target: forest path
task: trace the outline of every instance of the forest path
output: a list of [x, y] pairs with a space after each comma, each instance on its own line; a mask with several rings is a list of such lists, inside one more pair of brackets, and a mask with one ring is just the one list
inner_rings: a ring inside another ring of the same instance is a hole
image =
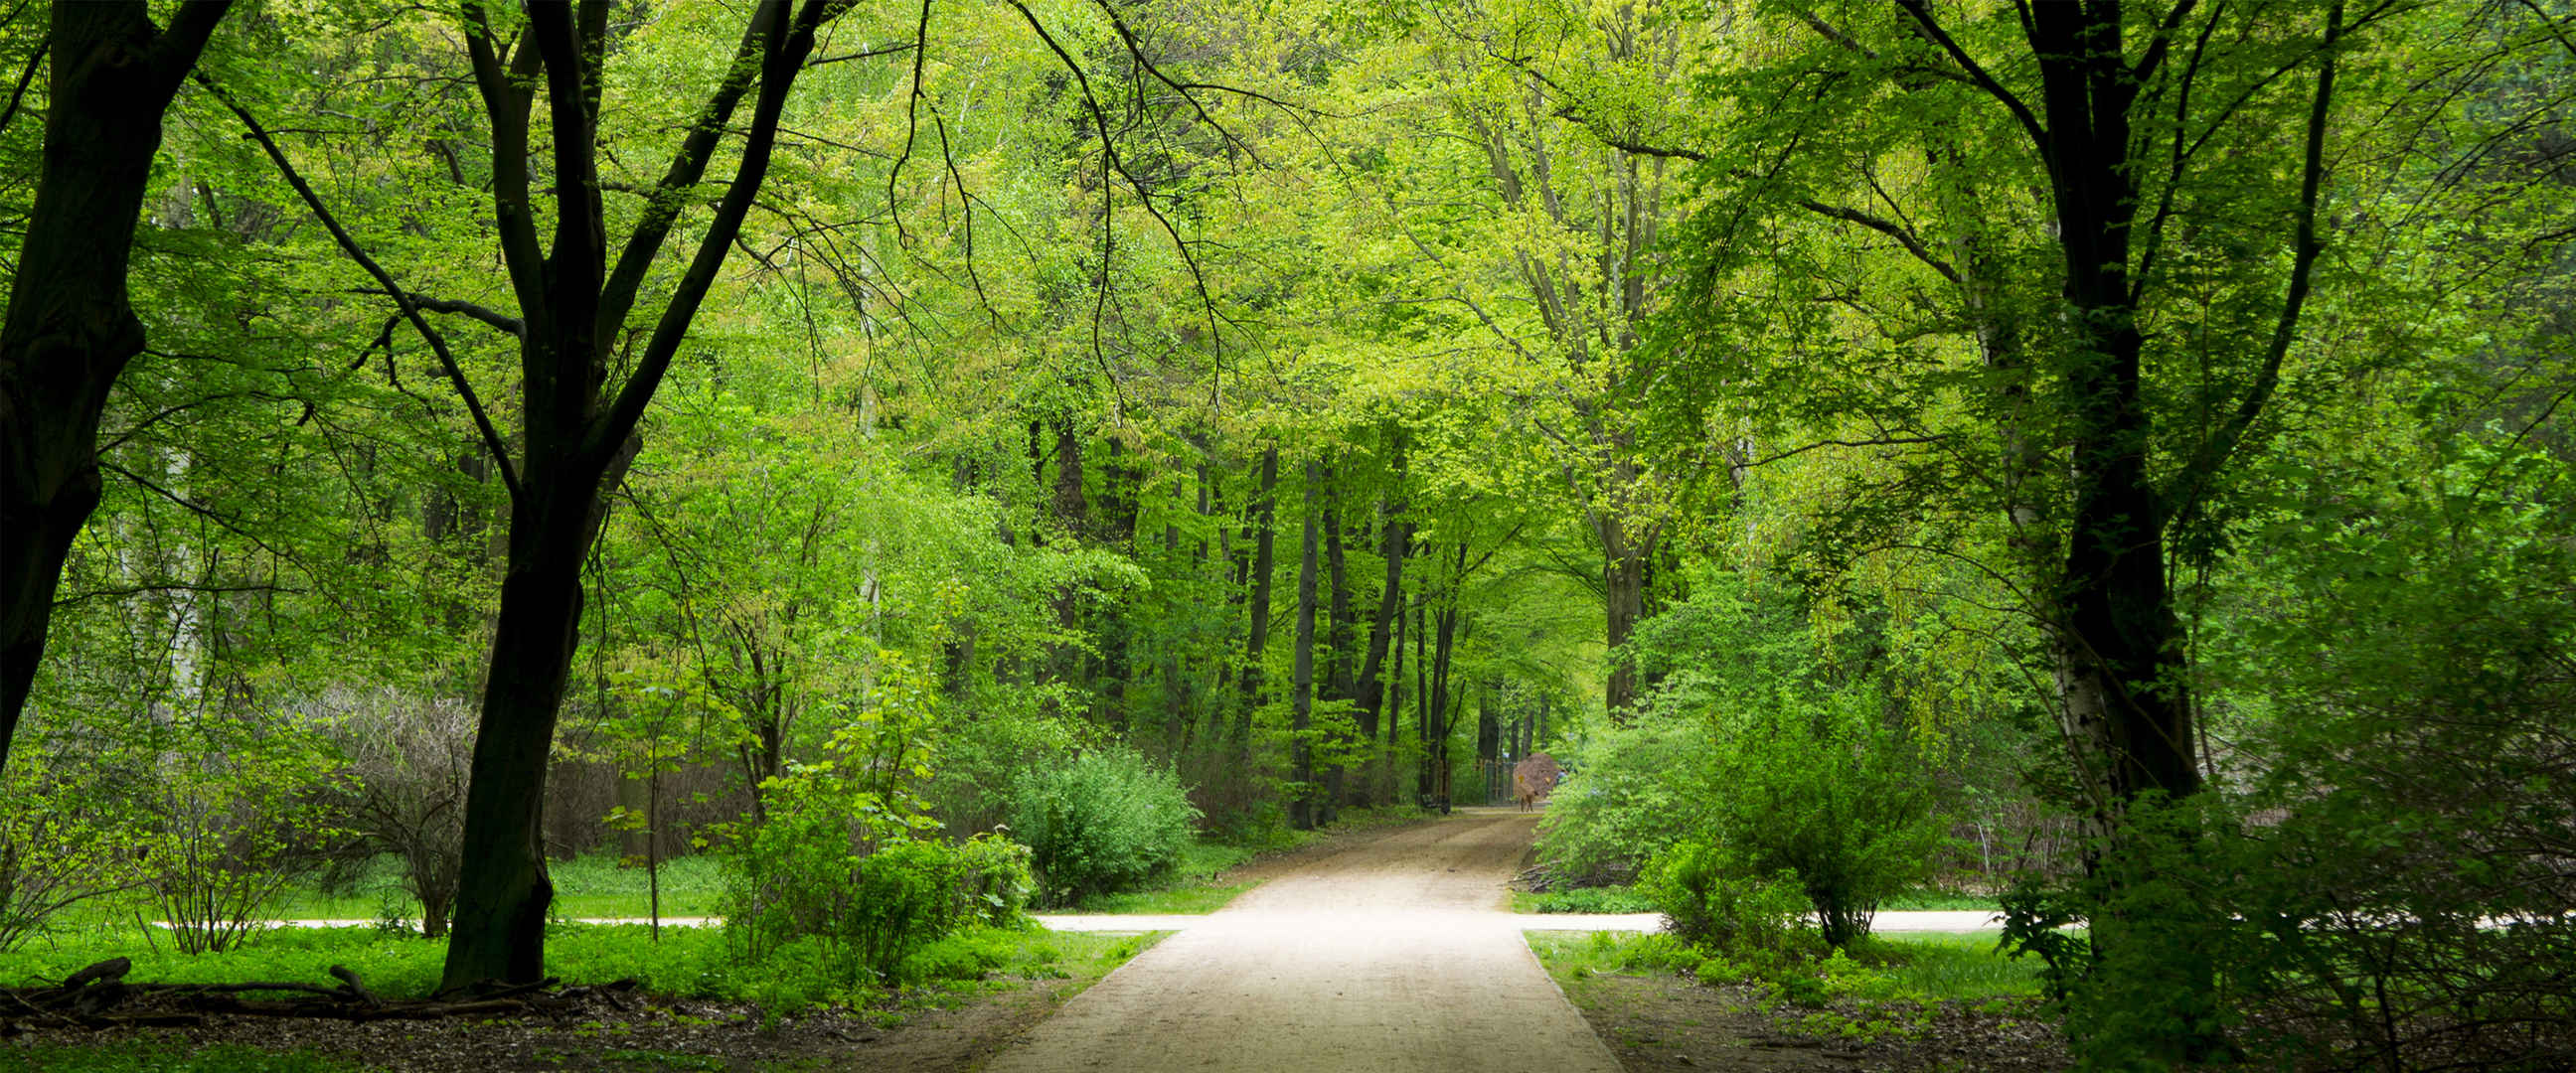
[[1504, 911], [1507, 885], [1529, 851], [1537, 815], [1504, 810], [1468, 810], [1438, 822], [1406, 828], [1309, 862], [1193, 922], [1071, 1001], [986, 1068], [1004, 1073], [1093, 1069], [1129, 1071], [1407, 1071], [1617, 1073], [1621, 1066], [1541, 967], [1521, 937], [1522, 920]]

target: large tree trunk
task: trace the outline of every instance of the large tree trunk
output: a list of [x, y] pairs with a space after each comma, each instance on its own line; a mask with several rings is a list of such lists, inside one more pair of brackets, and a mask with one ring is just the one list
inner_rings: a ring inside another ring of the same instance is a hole
[[1632, 712], [1638, 695], [1638, 676], [1633, 656], [1625, 650], [1643, 616], [1650, 550], [1631, 534], [1624, 519], [1607, 508], [1595, 518], [1596, 534], [1604, 556], [1605, 642], [1613, 653], [1606, 688], [1607, 715], [1615, 722], [1624, 722]]
[[1291, 780], [1296, 786], [1289, 799], [1289, 817], [1292, 828], [1309, 830], [1316, 824], [1316, 801], [1313, 786], [1312, 744], [1308, 739], [1315, 678], [1314, 655], [1318, 596], [1317, 589], [1319, 530], [1317, 487], [1320, 483], [1317, 465], [1310, 459], [1304, 465], [1304, 510], [1302, 514], [1301, 559], [1297, 590], [1298, 616], [1294, 655], [1291, 738]]
[[2071, 406], [2073, 514], [2059, 589], [2058, 669], [2069, 741], [2092, 755], [2078, 758], [2112, 801], [2126, 801], [2150, 790], [2179, 798], [2200, 788], [2179, 624], [2165, 583], [2163, 542], [2167, 511], [2148, 474], [2149, 420], [2142, 398], [2141, 340], [2129, 272], [2129, 237], [2136, 206], [2127, 111], [2136, 89], [2125, 70], [2117, 5], [2036, 11], [2031, 44], [2040, 60], [2047, 127], [2042, 152], [2049, 163], [2074, 336], [2067, 359], [2067, 402]]
[[[461, 881], [444, 990], [471, 986], [486, 980], [527, 981], [542, 978], [544, 927], [552, 890], [545, 863], [542, 807], [556, 721], [575, 648], [582, 604], [581, 569], [591, 538], [598, 474], [532, 471], [527, 488], [560, 496], [517, 504], [512, 517], [510, 552], [472, 764], [461, 854]], [[540, 442], [531, 437], [531, 458]]]
[[[1387, 701], [1387, 684], [1380, 676], [1392, 642], [1400, 643], [1403, 564], [1410, 552], [1410, 524], [1401, 517], [1401, 505], [1382, 498], [1378, 507], [1381, 550], [1385, 571], [1378, 606], [1371, 623], [1368, 646], [1353, 692], [1359, 725], [1365, 739], [1376, 741], [1382, 715], [1387, 719], [1387, 741], [1391, 748], [1394, 738], [1394, 716]], [[1394, 457], [1392, 469], [1400, 489], [1403, 471], [1401, 433], [1393, 444]], [[1400, 687], [1402, 673], [1400, 656], [1392, 676]], [[1372, 762], [1374, 768], [1390, 761]], [[1374, 784], [1368, 792], [1377, 793]]]
[[51, 6], [48, 45], [51, 69], [40, 174], [19, 250], [0, 339], [0, 531], [0, 687], [0, 768], [41, 664], [56, 592], [70, 547], [101, 499], [102, 479], [96, 463], [98, 429], [113, 382], [146, 344], [144, 328], [131, 306], [126, 278], [133, 239], [162, 134], [162, 117], [229, 2], [182, 4], [167, 31], [156, 29], [142, 0], [64, 2]]

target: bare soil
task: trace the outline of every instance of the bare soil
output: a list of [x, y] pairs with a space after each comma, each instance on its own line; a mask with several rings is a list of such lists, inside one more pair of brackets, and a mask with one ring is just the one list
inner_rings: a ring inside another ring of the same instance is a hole
[[1749, 986], [1710, 987], [1667, 972], [1599, 974], [1567, 984], [1570, 997], [1630, 1073], [1679, 1073], [1686, 1070], [1726, 1073], [1914, 1073], [1918, 1071], [1957, 1071], [1961, 1073], [2036, 1073], [2070, 1068], [2071, 1062], [2053, 1025], [2038, 1016], [2035, 1002], [2002, 1002], [1978, 1011], [1954, 1003], [1934, 1012], [1928, 1026], [1908, 1036], [1888, 1036], [1871, 1041], [1834, 1038], [1798, 1029], [1795, 1009], [1765, 1011]]

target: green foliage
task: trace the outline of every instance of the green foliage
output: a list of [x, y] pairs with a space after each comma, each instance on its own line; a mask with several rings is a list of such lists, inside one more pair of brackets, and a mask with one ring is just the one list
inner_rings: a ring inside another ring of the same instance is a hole
[[1710, 763], [1704, 720], [1655, 706], [1625, 724], [1598, 729], [1567, 752], [1567, 775], [1554, 791], [1538, 837], [1539, 860], [1558, 885], [1596, 885], [1633, 879], [1645, 862], [1701, 831], [1723, 790]]
[[1775, 708], [1758, 708], [1722, 717], [1718, 765], [1725, 792], [1718, 798], [1711, 832], [1740, 876], [1793, 874], [1816, 912], [1826, 942], [1842, 948], [1864, 934], [1882, 901], [1929, 878], [1934, 853], [1945, 845], [1948, 821], [1906, 735], [1883, 728], [1883, 709], [1872, 690], [1852, 689], [1804, 705], [1786, 697]]
[[1628, 886], [1586, 887], [1538, 892], [1516, 892], [1513, 897], [1514, 912], [1545, 914], [1627, 914], [1660, 911], [1662, 907], [1647, 892]]
[[135, 881], [136, 870], [130, 856], [122, 851], [121, 827], [131, 819], [113, 812], [113, 803], [49, 763], [44, 750], [21, 745], [0, 789], [0, 954], [15, 950], [63, 910], [114, 893]]
[[1133, 750], [1117, 747], [1092, 750], [1057, 768], [1025, 770], [1014, 783], [1010, 832], [1030, 846], [1044, 904], [1068, 904], [1083, 897], [1133, 889], [1167, 873], [1179, 862], [1200, 816], [1170, 767], [1151, 762]]
[[1682, 845], [1669, 850], [1650, 865], [1639, 886], [1667, 917], [1672, 933], [1688, 943], [1749, 958], [1796, 956], [1813, 950], [1813, 937], [1800, 926], [1811, 907], [1794, 871], [1767, 876], [1748, 875], [1749, 869], [1721, 847]]
[[313, 849], [342, 837], [328, 822], [329, 803], [318, 789], [339, 765], [326, 740], [306, 721], [281, 712], [272, 722], [199, 715], [171, 728], [186, 750], [169, 755], [142, 803], [154, 827], [142, 843], [141, 883], [177, 946], [190, 953], [221, 950], [245, 941], [263, 929], [277, 895], [296, 874], [315, 865]]

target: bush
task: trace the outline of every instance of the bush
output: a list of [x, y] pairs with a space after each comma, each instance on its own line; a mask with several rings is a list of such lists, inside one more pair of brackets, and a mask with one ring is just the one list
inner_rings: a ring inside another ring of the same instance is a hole
[[1702, 832], [1721, 789], [1709, 762], [1709, 730], [1706, 719], [1665, 706], [1656, 706], [1638, 714], [1628, 725], [1604, 728], [1568, 750], [1567, 775], [1553, 793], [1538, 836], [1538, 857], [1553, 886], [1585, 887], [1625, 883], [1636, 877], [1644, 863]]
[[316, 726], [281, 712], [272, 723], [197, 712], [172, 727], [188, 748], [169, 753], [141, 802], [153, 827], [139, 845], [141, 882], [161, 920], [168, 921], [175, 946], [189, 953], [220, 951], [253, 938], [266, 927], [271, 905], [288, 884], [320, 863], [315, 849], [339, 841], [344, 834], [329, 825], [322, 793], [338, 763]]
[[1789, 697], [1722, 718], [1718, 768], [1726, 792], [1719, 796], [1713, 834], [1739, 868], [1736, 879], [1792, 873], [1812, 904], [1826, 942], [1839, 949], [1864, 936], [1880, 903], [1930, 878], [1936, 853], [1947, 841], [1948, 818], [1935, 798], [1926, 769], [1905, 734], [1886, 728], [1876, 692], [1851, 688], [1813, 700]]
[[1179, 861], [1200, 817], [1171, 768], [1153, 763], [1128, 748], [1093, 749], [1064, 766], [1023, 771], [1012, 782], [1011, 832], [1033, 850], [1032, 860], [1042, 899], [1048, 904], [1067, 904], [1084, 897], [1135, 889], [1163, 875]]
[[[899, 836], [863, 854], [835, 853], [831, 842], [847, 836], [828, 826], [788, 823], [776, 816], [754, 836], [751, 850], [732, 855], [738, 864], [763, 855], [768, 868], [737, 867], [729, 894], [727, 926], [753, 961], [768, 957], [802, 940], [822, 940], [822, 949], [850, 967], [886, 977], [917, 950], [963, 926], [1010, 926], [1021, 923], [1032, 882], [1026, 847], [987, 834], [961, 844]], [[809, 840], [807, 845], [782, 845], [795, 837]]]
[[391, 688], [365, 691], [335, 690], [325, 694], [322, 704], [339, 715], [333, 726], [333, 738], [349, 764], [338, 807], [342, 822], [374, 848], [397, 857], [402, 866], [402, 884], [420, 908], [421, 934], [433, 938], [445, 935], [459, 888], [463, 817], [476, 713], [472, 704], [462, 698], [418, 697]]
[[1811, 905], [1794, 873], [1783, 872], [1769, 877], [1751, 877], [1719, 847], [1684, 844], [1651, 863], [1639, 887], [1666, 916], [1671, 932], [1694, 946], [1720, 950], [1740, 956], [1791, 953], [1813, 944], [1799, 939], [1800, 924]]
[[11, 765], [0, 798], [0, 954], [15, 950], [57, 913], [76, 904], [131, 886], [138, 872], [129, 855], [118, 852], [124, 836], [113, 799], [50, 763], [41, 742], [20, 746], [19, 762]]

